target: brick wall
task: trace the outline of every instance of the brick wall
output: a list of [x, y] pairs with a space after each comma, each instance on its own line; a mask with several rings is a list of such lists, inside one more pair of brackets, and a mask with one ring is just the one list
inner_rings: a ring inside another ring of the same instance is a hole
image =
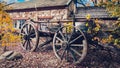
[[67, 9], [57, 9], [55, 10], [47, 10], [39, 11], [35, 11], [21, 12], [14, 12], [10, 13], [10, 15], [13, 19], [26, 18], [31, 18], [35, 20], [39, 19], [38, 18], [38, 17], [42, 17], [49, 16], [54, 17], [51, 19], [56, 20], [66, 20], [67, 18], [67, 12], [68, 14]]

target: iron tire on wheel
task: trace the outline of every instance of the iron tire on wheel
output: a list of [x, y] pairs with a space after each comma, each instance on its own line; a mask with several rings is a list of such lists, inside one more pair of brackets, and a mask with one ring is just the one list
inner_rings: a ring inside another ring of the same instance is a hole
[[74, 26], [73, 25], [69, 34], [69, 32], [65, 32], [65, 29], [66, 31], [68, 26], [64, 26], [60, 28], [59, 28], [57, 32], [55, 34], [53, 40], [53, 50], [55, 54], [56, 57], [61, 60], [66, 60], [72, 63], [78, 64], [78, 63], [82, 62], [85, 57], [87, 53], [87, 41], [85, 36], [83, 32], [78, 28]]
[[22, 40], [21, 41], [22, 45], [21, 45], [24, 50], [31, 51], [35, 51], [38, 45], [39, 41], [38, 31], [34, 24], [35, 23], [33, 23], [30, 21], [26, 21], [26, 23], [22, 26], [20, 34], [21, 34], [21, 38]]

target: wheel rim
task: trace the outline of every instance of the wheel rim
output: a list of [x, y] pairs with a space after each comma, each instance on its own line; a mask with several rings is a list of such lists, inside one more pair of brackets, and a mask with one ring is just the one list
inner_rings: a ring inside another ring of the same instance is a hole
[[38, 33], [37, 29], [35, 29], [35, 26], [29, 22], [25, 23], [27, 24], [24, 24], [21, 30], [21, 34], [20, 32], [22, 41], [21, 44], [22, 42], [22, 48], [29, 51], [35, 51], [36, 48], [38, 44], [39, 40]]
[[79, 63], [85, 58], [87, 51], [87, 42], [84, 34], [81, 30], [76, 27], [72, 26], [71, 32], [65, 32], [68, 26], [63, 26], [65, 27], [62, 27], [55, 33], [53, 41], [53, 49], [55, 54], [58, 59], [63, 60], [64, 59], [73, 63]]

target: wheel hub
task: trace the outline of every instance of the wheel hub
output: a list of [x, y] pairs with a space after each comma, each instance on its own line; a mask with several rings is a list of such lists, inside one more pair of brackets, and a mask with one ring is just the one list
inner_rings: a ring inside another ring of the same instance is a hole
[[24, 39], [26, 40], [30, 40], [30, 36], [28, 35], [24, 35]]
[[68, 49], [69, 47], [69, 43], [66, 41], [64, 41], [63, 44], [63, 48]]

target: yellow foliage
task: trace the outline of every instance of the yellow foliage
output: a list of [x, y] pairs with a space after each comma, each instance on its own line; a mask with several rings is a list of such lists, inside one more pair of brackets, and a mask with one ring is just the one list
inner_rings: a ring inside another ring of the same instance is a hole
[[87, 23], [84, 25], [87, 27], [90, 25]]
[[69, 22], [65, 24], [66, 28], [66, 32], [69, 33], [71, 32], [73, 27], [71, 26], [73, 26], [73, 22]]
[[2, 46], [7, 46], [14, 45], [11, 43], [15, 43], [19, 41], [20, 41], [20, 36], [14, 34], [15, 29], [14, 29], [11, 18], [10, 17], [8, 13], [3, 10], [7, 8], [2, 7], [5, 5], [0, 3], [0, 35], [1, 39], [0, 37], [0, 43], [2, 43]]
[[87, 20], [90, 20], [91, 16], [90, 14], [87, 14], [86, 17]]
[[95, 31], [99, 31], [101, 27], [99, 23], [97, 22], [100, 20], [96, 19], [95, 20], [96, 27], [94, 29]]

